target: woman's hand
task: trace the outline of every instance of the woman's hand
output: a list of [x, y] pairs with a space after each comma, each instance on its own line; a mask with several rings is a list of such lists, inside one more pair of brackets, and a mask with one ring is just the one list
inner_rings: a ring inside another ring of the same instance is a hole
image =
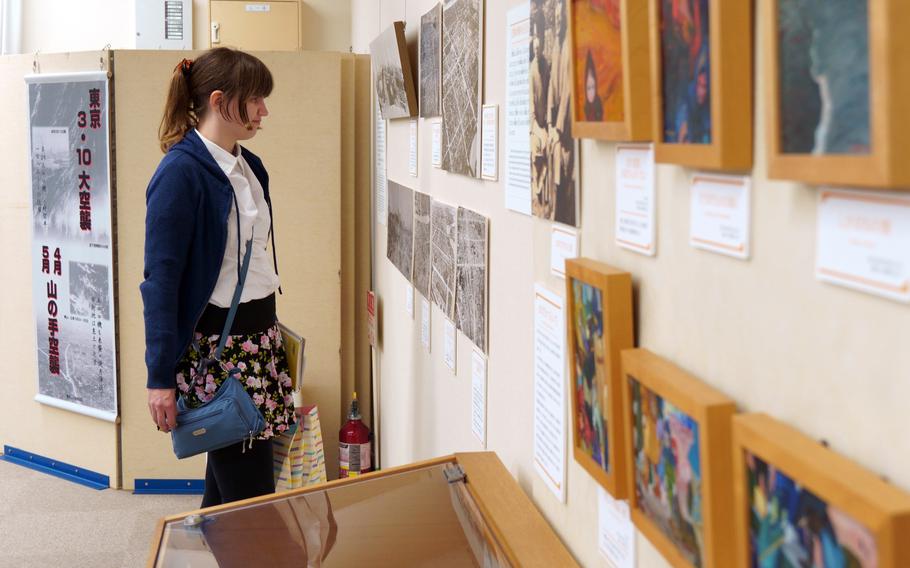
[[176, 419], [177, 413], [175, 391], [174, 389], [148, 389], [148, 405], [152, 417], [159, 430], [167, 433], [176, 427]]

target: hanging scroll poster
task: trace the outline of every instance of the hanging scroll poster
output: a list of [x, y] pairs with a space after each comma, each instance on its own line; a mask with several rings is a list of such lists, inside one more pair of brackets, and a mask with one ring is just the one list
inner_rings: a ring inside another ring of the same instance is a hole
[[118, 417], [113, 284], [112, 205], [110, 180], [109, 85], [106, 72], [85, 72], [61, 75], [39, 75], [26, 77], [29, 107], [32, 214], [33, 304], [37, 335], [38, 402], [110, 421]]

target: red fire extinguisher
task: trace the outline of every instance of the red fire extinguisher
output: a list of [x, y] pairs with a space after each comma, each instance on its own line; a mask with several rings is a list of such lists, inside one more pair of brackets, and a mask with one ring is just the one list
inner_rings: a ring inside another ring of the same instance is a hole
[[354, 392], [347, 421], [340, 430], [339, 435], [340, 463], [339, 478], [354, 477], [372, 471], [371, 456], [371, 431], [362, 421], [356, 392]]

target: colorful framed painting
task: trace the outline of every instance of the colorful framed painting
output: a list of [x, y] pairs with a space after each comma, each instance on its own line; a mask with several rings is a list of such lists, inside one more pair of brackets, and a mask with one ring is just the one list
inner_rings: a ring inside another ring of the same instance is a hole
[[574, 103], [573, 130], [576, 137], [618, 141], [646, 141], [651, 139], [650, 75], [648, 2], [633, 0], [570, 0], [569, 4], [573, 71], [573, 99]]
[[910, 20], [910, 5], [904, 0], [837, 0], [829, 3], [804, 0], [771, 0], [762, 3], [767, 54], [765, 65], [769, 163], [769, 177], [821, 184], [837, 184], [888, 188], [910, 187], [910, 163], [899, 151], [910, 144], [910, 115], [903, 106], [910, 95], [910, 82], [902, 65], [910, 45], [906, 28]]
[[627, 484], [632, 520], [636, 526], [675, 568], [726, 568], [735, 565], [731, 512], [733, 491], [732, 482], [731, 431], [735, 405], [732, 400], [666, 360], [644, 349], [622, 351], [622, 368], [625, 416], [627, 428]]
[[712, 170], [749, 170], [752, 163], [752, 0], [650, 0], [652, 83], [652, 125], [656, 161]]
[[766, 568], [834, 567], [855, 568], [894, 568], [910, 566], [910, 495], [888, 484], [876, 475], [789, 426], [764, 414], [745, 414], [733, 419], [734, 490], [737, 557], [735, 565]]
[[625, 498], [627, 487], [625, 481], [626, 469], [622, 460], [628, 455], [625, 451], [625, 423], [623, 416], [620, 352], [634, 345], [631, 278], [630, 274], [594, 260], [581, 258], [566, 260], [567, 338], [570, 365], [569, 388], [571, 399], [573, 431], [573, 454], [577, 463], [617, 498]]

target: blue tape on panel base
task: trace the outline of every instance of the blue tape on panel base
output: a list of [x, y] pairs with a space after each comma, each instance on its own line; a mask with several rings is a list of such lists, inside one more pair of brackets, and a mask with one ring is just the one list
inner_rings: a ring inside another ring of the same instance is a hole
[[109, 489], [111, 480], [108, 476], [50, 458], [5, 445], [3, 454], [0, 459], [12, 463], [51, 475], [98, 490]]
[[204, 480], [200, 479], [135, 479], [134, 484], [134, 494], [159, 495], [202, 495], [204, 492]]

